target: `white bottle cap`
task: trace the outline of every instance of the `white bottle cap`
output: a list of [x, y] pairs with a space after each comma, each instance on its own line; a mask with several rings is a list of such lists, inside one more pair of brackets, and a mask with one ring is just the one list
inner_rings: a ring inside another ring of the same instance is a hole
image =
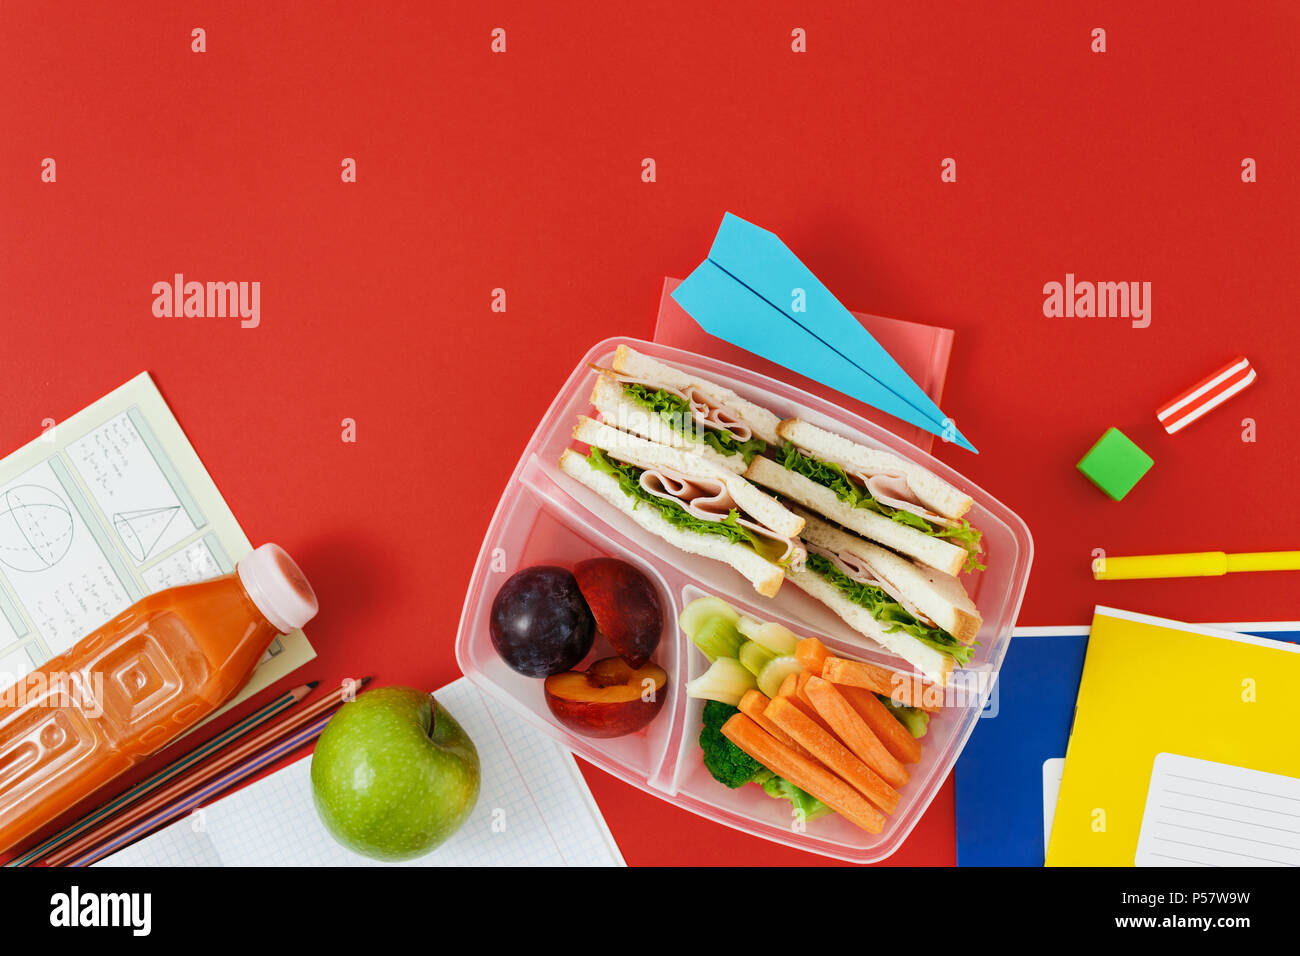
[[303, 626], [315, 616], [318, 610], [318, 602], [313, 590], [300, 569], [283, 549], [271, 542], [258, 547], [237, 563], [237, 572], [240, 580], [248, 594], [264, 617], [282, 633], [288, 633]]

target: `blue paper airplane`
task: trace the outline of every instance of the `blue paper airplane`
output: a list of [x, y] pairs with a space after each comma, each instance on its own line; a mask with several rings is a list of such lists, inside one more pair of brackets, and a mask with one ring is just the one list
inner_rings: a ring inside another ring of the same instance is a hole
[[776, 235], [728, 212], [723, 219], [707, 259], [671, 293], [674, 299], [707, 332], [977, 453], [976, 449], [888, 353]]

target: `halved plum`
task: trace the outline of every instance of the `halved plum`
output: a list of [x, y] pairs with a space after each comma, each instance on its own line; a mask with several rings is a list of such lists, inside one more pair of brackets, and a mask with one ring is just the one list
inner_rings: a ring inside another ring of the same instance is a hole
[[594, 662], [586, 672], [572, 671], [547, 677], [544, 686], [545, 697], [552, 714], [567, 728], [583, 736], [605, 738], [620, 736], [637, 731], [653, 720], [663, 706], [668, 678], [664, 670], [651, 662], [635, 670], [619, 657], [611, 657]]
[[579, 588], [592, 612], [598, 629], [608, 638], [616, 653], [633, 669], [639, 669], [648, 662], [659, 644], [664, 626], [663, 606], [656, 588], [647, 575], [634, 565], [616, 558], [602, 557], [578, 562], [573, 572]]

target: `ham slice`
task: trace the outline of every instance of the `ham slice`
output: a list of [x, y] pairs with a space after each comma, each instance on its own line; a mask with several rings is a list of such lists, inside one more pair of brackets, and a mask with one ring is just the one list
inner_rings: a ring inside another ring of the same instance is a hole
[[693, 386], [684, 389], [605, 369], [599, 370], [622, 384], [641, 385], [655, 391], [663, 391], [684, 400], [690, 409], [692, 417], [698, 427], [728, 433], [739, 442], [745, 442], [753, 438], [753, 429], [744, 422], [740, 413], [728, 406], [718, 403]]
[[932, 524], [947, 527], [954, 527], [957, 523], [924, 507], [904, 476], [886, 473], [870, 475], [859, 472], [852, 475], [864, 484], [874, 499], [883, 505], [916, 514]]
[[873, 570], [868, 561], [859, 555], [848, 553], [837, 552], [806, 542], [807, 552], [820, 555], [830, 560], [837, 569], [856, 582], [879, 588], [920, 622], [932, 627], [937, 627], [936, 623], [922, 612], [887, 581]]
[[702, 478], [692, 477], [672, 469], [660, 466], [643, 470], [639, 479], [642, 489], [654, 496], [676, 502], [695, 518], [711, 522], [722, 522], [734, 510], [739, 513], [737, 523], [765, 540], [769, 540], [782, 549], [778, 563], [788, 562], [798, 547], [796, 539], [780, 535], [747, 517], [731, 495], [722, 479], [710, 477]]

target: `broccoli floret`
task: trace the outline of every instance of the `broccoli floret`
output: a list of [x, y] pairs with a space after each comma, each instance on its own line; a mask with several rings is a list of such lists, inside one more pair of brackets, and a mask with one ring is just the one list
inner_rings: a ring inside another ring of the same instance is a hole
[[785, 799], [790, 801], [793, 806], [803, 812], [805, 821], [810, 821], [831, 812], [831, 808], [803, 790], [795, 786], [785, 779], [766, 771], [766, 779], [756, 779], [762, 786], [767, 795], [776, 799]]
[[722, 734], [721, 727], [738, 709], [721, 702], [712, 700], [704, 702], [703, 723], [699, 738], [704, 764], [714, 779], [732, 789], [738, 788], [751, 781], [761, 772], [766, 772], [762, 765], [746, 754]]

